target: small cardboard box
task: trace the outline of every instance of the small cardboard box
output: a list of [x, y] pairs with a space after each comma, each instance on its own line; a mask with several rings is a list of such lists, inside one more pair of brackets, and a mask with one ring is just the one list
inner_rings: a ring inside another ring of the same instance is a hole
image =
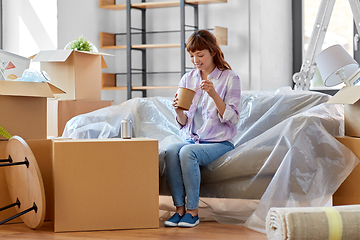
[[346, 86], [340, 90], [332, 97], [330, 99], [327, 103], [338, 104], [344, 104], [344, 111], [345, 131], [345, 136], [360, 137], [360, 100], [359, 102], [360, 96], [360, 86]]
[[[351, 173], [340, 186], [334, 194], [333, 197], [333, 205], [343, 205], [360, 204], [360, 164], [358, 164]], [[344, 136], [346, 137], [337, 137], [336, 139], [346, 146], [348, 148], [360, 159], [360, 138], [352, 137]]]
[[84, 99], [101, 100], [101, 68], [107, 68], [106, 64], [103, 58], [104, 53], [79, 51], [73, 50], [65, 49], [63, 50], [56, 50], [40, 51], [39, 53], [32, 57], [34, 62], [40, 62], [40, 68], [49, 74], [50, 78], [50, 82], [63, 89], [66, 93], [65, 95], [59, 96], [62, 100], [75, 100]]
[[[45, 220], [51, 220], [52, 216], [51, 215], [53, 211], [53, 183], [52, 176], [53, 178], [52, 169], [52, 141], [47, 139], [40, 139], [38, 140], [26, 140], [36, 159], [40, 169], [44, 185], [45, 190], [46, 206], [46, 213]], [[5, 175], [5, 166], [0, 169], [0, 208], [9, 205], [14, 202], [11, 199], [8, 188]], [[0, 221], [4, 220], [18, 213], [15, 208], [11, 208], [0, 212]], [[4, 140], [0, 140], [0, 159], [6, 159], [5, 152], [8, 141]], [[8, 223], [21, 222], [21, 218], [17, 218]]]
[[[64, 93], [62, 90], [49, 83], [41, 82], [2, 81], [1, 81], [0, 82], [0, 125], [12, 135], [16, 135], [20, 136], [24, 139], [47, 139], [47, 97], [54, 97], [54, 94]], [[0, 136], [0, 139], [5, 139], [4, 137]]]
[[28, 69], [30, 64], [31, 59], [20, 56], [0, 49], [0, 80], [13, 80], [17, 78], [21, 77], [25, 69]]
[[83, 114], [113, 105], [111, 100], [64, 100], [48, 99], [48, 136], [62, 136], [66, 123], [72, 118], [78, 115]]
[[84, 139], [80, 140], [64, 139], [53, 139], [54, 208], [54, 232], [122, 229], [159, 228], [159, 191], [158, 168], [158, 140], [143, 138], [136, 138], [128, 139], [112, 138], [110, 139]]

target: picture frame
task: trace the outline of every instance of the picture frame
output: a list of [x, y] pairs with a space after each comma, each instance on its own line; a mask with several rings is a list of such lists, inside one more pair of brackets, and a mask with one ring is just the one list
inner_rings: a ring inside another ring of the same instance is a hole
[[0, 80], [14, 80], [22, 76], [23, 73], [25, 69], [28, 69], [30, 65], [31, 59], [3, 50], [0, 49]]

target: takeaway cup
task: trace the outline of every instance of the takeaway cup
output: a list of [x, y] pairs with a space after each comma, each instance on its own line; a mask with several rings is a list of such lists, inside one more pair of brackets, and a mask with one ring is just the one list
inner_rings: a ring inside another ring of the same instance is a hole
[[189, 110], [190, 107], [192, 103], [193, 98], [195, 94], [195, 91], [191, 89], [180, 87], [179, 87], [177, 91], [177, 96], [178, 100], [177, 103], [177, 107], [185, 110]]

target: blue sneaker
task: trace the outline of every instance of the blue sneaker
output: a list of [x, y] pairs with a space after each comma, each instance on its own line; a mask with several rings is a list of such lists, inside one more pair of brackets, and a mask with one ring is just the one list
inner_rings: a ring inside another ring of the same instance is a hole
[[197, 215], [193, 217], [190, 213], [186, 213], [181, 219], [179, 223], [178, 224], [179, 227], [194, 227], [199, 224], [199, 219], [198, 215]]
[[164, 221], [164, 225], [167, 227], [174, 227], [178, 226], [178, 224], [180, 221], [182, 217], [179, 213], [175, 213], [173, 216], [168, 219], [169, 220]]

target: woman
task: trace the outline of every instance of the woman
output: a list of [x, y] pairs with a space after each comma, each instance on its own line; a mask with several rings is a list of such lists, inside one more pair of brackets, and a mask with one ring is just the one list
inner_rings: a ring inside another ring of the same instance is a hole
[[175, 95], [173, 104], [176, 114], [176, 119], [182, 129], [186, 135], [186, 141], [178, 143], [172, 144], [167, 148], [165, 155], [166, 173], [174, 204], [176, 208], [176, 213], [164, 223], [165, 226], [172, 227], [176, 226], [183, 227], [194, 227], [199, 223], [198, 210], [200, 183], [200, 166], [207, 165], [235, 147], [231, 140], [235, 135], [237, 131], [237, 124], [239, 120], [239, 107], [241, 93], [239, 77], [232, 71], [230, 66], [224, 59], [224, 55], [219, 46], [214, 35], [208, 31], [204, 30], [198, 30], [191, 35], [186, 44], [191, 61], [194, 65], [195, 69], [185, 74], [180, 81], [179, 87], [183, 87], [193, 89], [200, 84], [200, 89], [196, 91], [190, 110], [186, 111], [177, 107], [177, 94]]

